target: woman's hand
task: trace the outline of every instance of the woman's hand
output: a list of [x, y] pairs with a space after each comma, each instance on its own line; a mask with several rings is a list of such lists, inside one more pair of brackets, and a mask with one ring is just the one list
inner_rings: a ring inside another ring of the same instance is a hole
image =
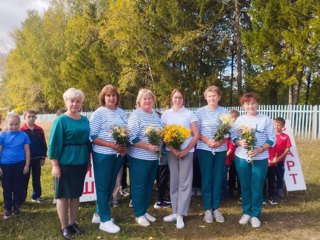
[[127, 146], [125, 146], [121, 145], [120, 147], [120, 151], [119, 152], [121, 155], [122, 156], [126, 155], [129, 149]]
[[247, 148], [248, 146], [248, 145], [245, 139], [240, 139], [236, 141], [236, 146], [240, 146], [244, 148]]
[[207, 145], [212, 148], [216, 148], [221, 146], [222, 145], [227, 141], [225, 140], [216, 141], [212, 139], [210, 139], [207, 141]]
[[53, 177], [60, 178], [61, 177], [61, 173], [60, 166], [56, 165], [58, 166], [53, 166], [52, 168], [52, 172], [51, 172]]
[[179, 151], [176, 156], [181, 159], [183, 159], [183, 157], [184, 157], [190, 152], [185, 149], [184, 149], [180, 151]]
[[147, 150], [151, 152], [159, 152], [160, 151], [160, 147], [155, 145], [148, 144], [148, 146]]
[[250, 157], [254, 157], [261, 153], [261, 148], [259, 147], [257, 148], [252, 149], [254, 150], [249, 150], [248, 153], [249, 158]]

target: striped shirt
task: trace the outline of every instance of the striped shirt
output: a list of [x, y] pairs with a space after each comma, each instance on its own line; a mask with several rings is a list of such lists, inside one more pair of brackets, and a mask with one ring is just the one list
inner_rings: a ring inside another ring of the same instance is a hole
[[[249, 116], [245, 115], [238, 117], [235, 123], [234, 128], [232, 131], [232, 141], [235, 143], [236, 140], [240, 139], [240, 130], [241, 126], [249, 127], [255, 129], [254, 135], [255, 141], [255, 147], [261, 147], [262, 145], [267, 143], [271, 146], [273, 146], [276, 140], [275, 132], [273, 126], [272, 122], [270, 118], [262, 114], [259, 114], [255, 116]], [[235, 154], [238, 157], [244, 159], [248, 159], [247, 150], [239, 145], [236, 149]], [[253, 157], [253, 160], [261, 160], [268, 159], [269, 155], [268, 150], [258, 154], [257, 156]]]
[[[146, 129], [150, 126], [163, 129], [163, 126], [159, 117], [157, 113], [154, 111], [150, 114], [143, 111], [142, 109], [138, 108], [131, 114], [128, 120], [128, 127], [130, 135], [130, 143], [134, 144], [140, 141], [144, 141], [144, 142], [148, 143], [148, 137], [144, 136]], [[145, 149], [134, 146], [130, 146], [128, 154], [132, 157], [144, 160], [158, 160], [158, 153], [149, 151]]]
[[[203, 106], [205, 107], [200, 108], [196, 111], [196, 115], [198, 119], [198, 123], [200, 135], [202, 135], [209, 139], [213, 139], [215, 134], [216, 133], [220, 123], [220, 116], [224, 115], [229, 114], [229, 112], [226, 108], [219, 106], [215, 109], [213, 110], [208, 108], [208, 106]], [[227, 146], [228, 145], [224, 144], [216, 148], [212, 148], [210, 147], [205, 143], [201, 140], [199, 139], [198, 143], [197, 144], [197, 149], [198, 149], [217, 152], [227, 151]]]
[[[92, 115], [90, 119], [90, 137], [93, 142], [97, 138], [99, 138], [109, 142], [115, 142], [111, 134], [112, 128], [115, 126], [123, 127], [127, 127], [127, 122], [128, 122], [126, 113], [120, 108], [115, 109], [117, 110], [112, 110], [105, 107], [99, 107]], [[111, 148], [94, 144], [93, 145], [93, 151], [102, 154], [119, 154]]]
[[[191, 123], [196, 122], [197, 122], [197, 118], [193, 112], [189, 110], [184, 107], [183, 107], [176, 111], [172, 109], [167, 110], [162, 114], [161, 119], [164, 125], [170, 125], [175, 124], [180, 125], [186, 128], [191, 130]], [[189, 136], [189, 138], [185, 140], [183, 144], [181, 145], [180, 149], [184, 149], [188, 146], [192, 139], [192, 136]], [[194, 152], [194, 148], [193, 148], [188, 152]], [[170, 151], [170, 148], [166, 148], [167, 151]]]

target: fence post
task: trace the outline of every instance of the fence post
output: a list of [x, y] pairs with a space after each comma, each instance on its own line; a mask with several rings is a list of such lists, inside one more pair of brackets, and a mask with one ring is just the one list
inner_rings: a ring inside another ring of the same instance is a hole
[[312, 140], [316, 140], [317, 138], [317, 130], [318, 120], [317, 105], [315, 106], [313, 106], [312, 117]]

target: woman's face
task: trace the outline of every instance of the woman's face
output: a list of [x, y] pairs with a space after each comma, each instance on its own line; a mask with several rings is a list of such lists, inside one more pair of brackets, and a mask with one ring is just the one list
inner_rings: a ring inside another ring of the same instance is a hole
[[117, 102], [118, 98], [116, 94], [113, 92], [109, 92], [104, 95], [105, 107], [109, 108], [110, 109], [115, 109], [116, 107]]
[[144, 111], [150, 113], [151, 113], [155, 103], [153, 97], [149, 94], [144, 94], [141, 99], [140, 104], [140, 108]]
[[244, 102], [242, 106], [246, 112], [248, 116], [253, 116], [257, 115], [257, 111], [258, 111], [259, 104], [255, 99], [251, 98], [250, 101], [246, 102]]
[[208, 93], [207, 93], [205, 98], [209, 106], [214, 107], [218, 106], [219, 100], [220, 102], [221, 97], [218, 93], [214, 91], [214, 92], [209, 91]]
[[67, 99], [65, 102], [66, 107], [68, 112], [75, 113], [80, 112], [80, 111], [82, 107], [82, 101], [78, 98], [69, 98], [71, 99]]
[[173, 95], [171, 101], [172, 99], [172, 107], [180, 108], [182, 107], [184, 103], [183, 96], [180, 92], [176, 91]]

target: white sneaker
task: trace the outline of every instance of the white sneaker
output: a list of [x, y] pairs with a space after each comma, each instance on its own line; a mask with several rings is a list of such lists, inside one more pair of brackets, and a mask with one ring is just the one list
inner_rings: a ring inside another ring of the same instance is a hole
[[112, 220], [107, 221], [102, 223], [100, 223], [99, 229], [106, 232], [111, 233], [116, 233], [120, 231], [120, 227], [115, 224], [114, 223]]
[[176, 222], [176, 228], [179, 229], [183, 229], [185, 226], [183, 219], [183, 216], [179, 215], [177, 215]]
[[239, 224], [245, 225], [246, 224], [250, 221], [251, 216], [247, 215], [248, 214], [243, 214], [240, 219], [239, 222]]
[[150, 222], [155, 222], [156, 220], [156, 218], [148, 213], [147, 211], [144, 215], [146, 219]]
[[92, 219], [92, 223], [97, 224], [101, 223], [100, 222], [100, 216], [96, 213], [95, 212]]
[[206, 210], [205, 212], [204, 221], [208, 223], [212, 223], [213, 222], [213, 218], [212, 211], [210, 210]]
[[262, 225], [261, 224], [260, 220], [256, 217], [252, 217], [250, 220], [251, 224], [253, 228], [258, 228]]
[[146, 227], [150, 226], [150, 222], [147, 220], [145, 216], [141, 216], [137, 218], [136, 216], [135, 221], [141, 226]]
[[164, 221], [167, 222], [171, 222], [177, 219], [177, 214], [173, 214], [169, 215], [163, 218]]
[[217, 209], [213, 211], [214, 219], [215, 217], [216, 222], [220, 222], [221, 223], [225, 222], [225, 220], [221, 213], [218, 209]]
[[130, 199], [129, 203], [129, 207], [132, 208], [133, 206], [132, 199]]

